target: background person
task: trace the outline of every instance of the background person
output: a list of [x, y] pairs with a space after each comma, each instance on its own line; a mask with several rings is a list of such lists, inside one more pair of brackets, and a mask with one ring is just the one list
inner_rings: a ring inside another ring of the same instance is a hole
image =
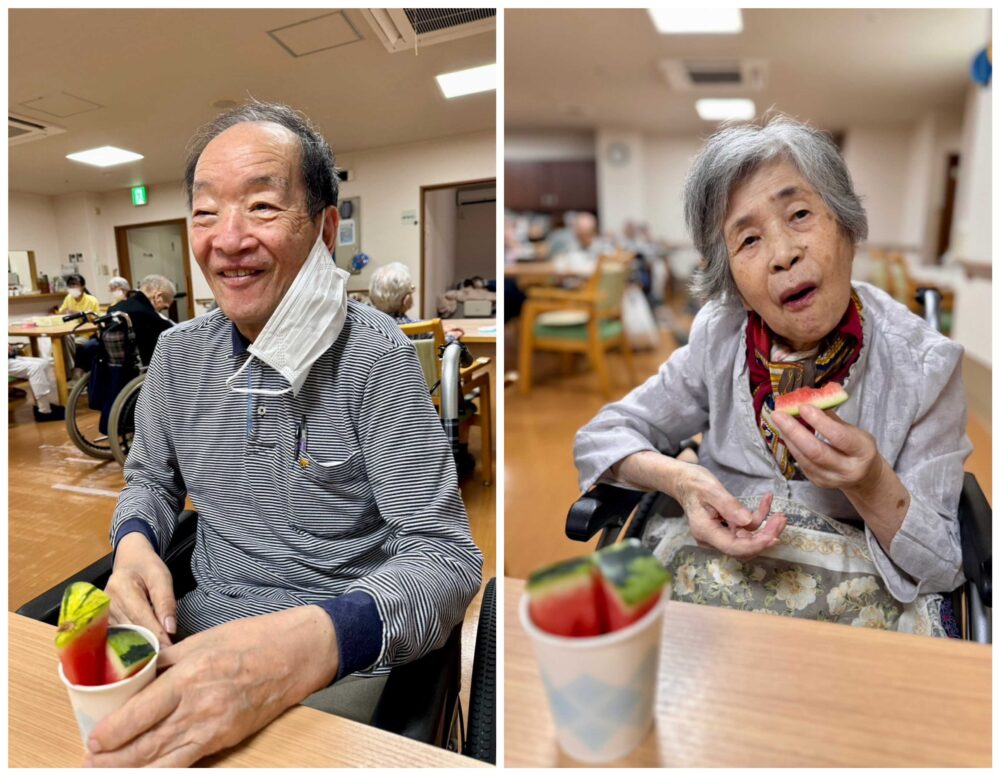
[[135, 333], [136, 342], [143, 364], [149, 366], [158, 338], [162, 332], [173, 327], [173, 323], [162, 316], [162, 312], [170, 307], [176, 294], [176, 289], [173, 283], [165, 277], [156, 274], [145, 277], [139, 284], [139, 292], [131, 293], [128, 298], [113, 305], [108, 311], [126, 312], [129, 316]]
[[28, 380], [35, 400], [33, 408], [34, 421], [38, 422], [61, 421], [65, 418], [64, 408], [52, 403], [57, 396], [55, 377], [51, 359], [21, 356], [16, 347], [8, 345], [8, 372], [10, 376]]

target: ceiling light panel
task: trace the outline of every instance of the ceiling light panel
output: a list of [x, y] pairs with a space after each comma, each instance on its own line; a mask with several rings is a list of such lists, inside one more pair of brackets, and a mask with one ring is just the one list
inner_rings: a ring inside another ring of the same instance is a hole
[[446, 98], [453, 98], [469, 94], [487, 91], [496, 89], [496, 63], [464, 70], [442, 74], [436, 76], [439, 85]]
[[754, 102], [748, 99], [700, 99], [696, 101], [696, 109], [700, 118], [707, 121], [742, 120], [752, 120], [756, 114], [756, 110]]
[[743, 30], [741, 10], [737, 8], [724, 9], [716, 8], [686, 9], [663, 8], [648, 9], [650, 16], [658, 32], [662, 34], [738, 34]]
[[100, 167], [107, 167], [139, 160], [145, 158], [142, 155], [112, 146], [104, 146], [67, 155], [68, 159]]

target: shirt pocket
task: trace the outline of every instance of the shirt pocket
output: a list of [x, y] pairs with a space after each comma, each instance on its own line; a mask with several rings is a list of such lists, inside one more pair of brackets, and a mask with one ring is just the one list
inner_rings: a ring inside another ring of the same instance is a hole
[[324, 460], [305, 451], [303, 458], [309, 463], [303, 467], [296, 461], [290, 481], [289, 500], [289, 513], [292, 526], [298, 530], [322, 537], [340, 537], [359, 532], [377, 511], [367, 477], [362, 451], [358, 449], [344, 460]]

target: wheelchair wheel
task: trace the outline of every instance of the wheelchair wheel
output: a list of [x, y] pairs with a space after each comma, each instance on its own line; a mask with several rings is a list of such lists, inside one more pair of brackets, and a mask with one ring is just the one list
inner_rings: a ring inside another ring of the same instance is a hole
[[109, 429], [110, 447], [115, 460], [124, 466], [134, 435], [135, 426], [134, 421], [135, 408], [144, 379], [144, 374], [140, 374], [126, 384], [113, 403], [109, 420]]
[[101, 412], [89, 408], [88, 393], [89, 374], [85, 374], [71, 389], [65, 409], [65, 419], [68, 435], [73, 442], [81, 451], [90, 456], [102, 459], [113, 459], [113, 454], [109, 438], [100, 433], [99, 427]]

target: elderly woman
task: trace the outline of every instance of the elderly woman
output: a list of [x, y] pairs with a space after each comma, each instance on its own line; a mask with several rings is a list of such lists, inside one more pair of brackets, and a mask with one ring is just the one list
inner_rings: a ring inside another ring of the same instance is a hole
[[395, 319], [398, 324], [415, 322], [406, 315], [413, 304], [413, 294], [415, 290], [409, 271], [405, 265], [397, 261], [380, 267], [373, 273], [369, 288], [369, 297], [374, 307]]
[[[956, 588], [963, 580], [957, 510], [965, 459], [970, 451], [960, 364], [962, 350], [879, 289], [850, 279], [855, 246], [867, 236], [867, 218], [839, 151], [824, 133], [780, 116], [760, 126], [728, 126], [709, 138], [690, 170], [684, 190], [686, 221], [703, 260], [693, 280], [693, 292], [708, 301], [694, 320], [688, 345], [675, 351], [658, 373], [617, 403], [607, 406], [576, 435], [575, 454], [583, 489], [601, 480], [669, 494], [683, 506], [686, 519], [667, 519], [656, 534], [658, 555], [674, 570], [674, 595], [686, 600], [884, 628], [942, 634], [939, 593]], [[840, 382], [850, 397], [835, 413], [804, 406], [798, 419], [774, 409], [775, 398], [803, 386], [818, 387]], [[671, 458], [683, 440], [703, 432], [697, 465]]]

